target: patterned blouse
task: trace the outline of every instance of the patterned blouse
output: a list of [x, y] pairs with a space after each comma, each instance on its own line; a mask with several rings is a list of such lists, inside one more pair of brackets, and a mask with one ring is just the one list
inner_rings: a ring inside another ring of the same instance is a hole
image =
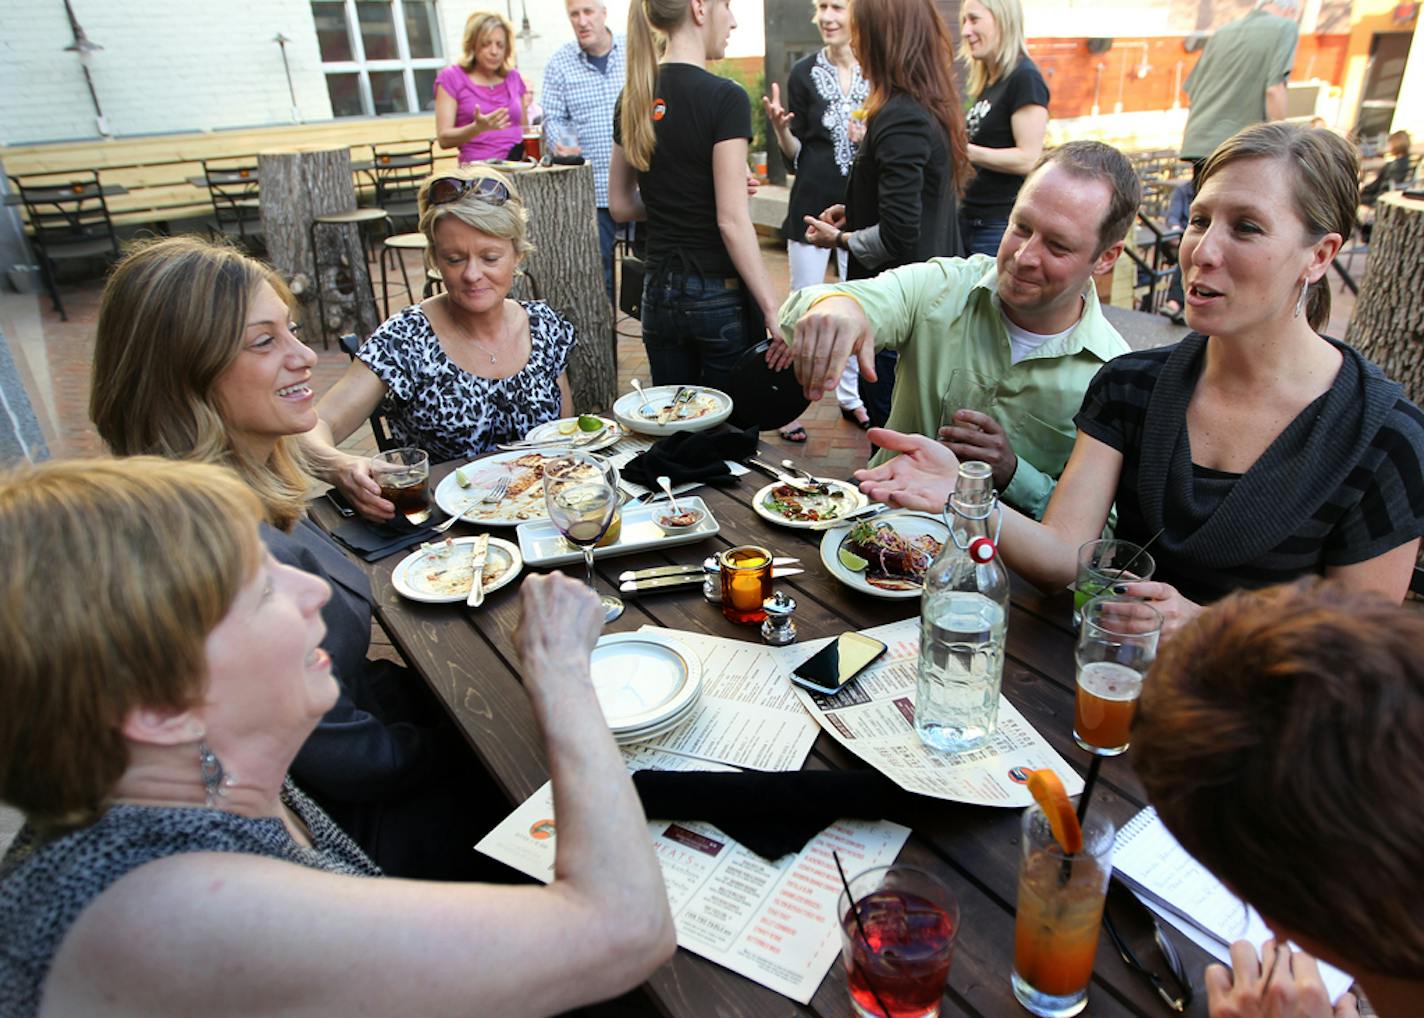
[[363, 345], [357, 355], [389, 389], [380, 407], [398, 444], [424, 448], [433, 462], [472, 457], [493, 451], [496, 444], [520, 439], [533, 427], [560, 418], [562, 401], [558, 380], [566, 369], [575, 340], [573, 326], [542, 301], [519, 302], [528, 316], [531, 345], [528, 361], [516, 375], [495, 380], [470, 374], [448, 358], [420, 304], [409, 306], [385, 322]]
[[313, 848], [297, 845], [280, 819], [247, 817], [208, 807], [166, 807], [122, 804], [111, 807], [94, 823], [42, 842], [30, 826], [22, 828], [0, 865], [0, 1014], [10, 1018], [31, 1018], [38, 1013], [44, 983], [62, 940], [85, 909], [120, 878], [149, 862], [187, 852], [228, 852], [262, 856], [333, 873], [357, 876], [380, 876], [380, 871], [343, 831], [288, 780], [282, 791], [283, 802], [302, 820], [311, 836]]
[[783, 230], [783, 238], [804, 243], [806, 229], [803, 216], [818, 216], [829, 206], [845, 201], [846, 183], [858, 146], [848, 138], [851, 113], [865, 104], [870, 85], [862, 75], [858, 64], [853, 66], [850, 90], [842, 94], [837, 70], [823, 48], [797, 62], [788, 75], [785, 108], [794, 114], [789, 130], [802, 143], [793, 171], [795, 175]]

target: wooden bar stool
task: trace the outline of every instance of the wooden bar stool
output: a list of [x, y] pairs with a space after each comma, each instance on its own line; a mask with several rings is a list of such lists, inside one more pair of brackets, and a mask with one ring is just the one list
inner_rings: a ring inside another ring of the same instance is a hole
[[383, 243], [381, 255], [381, 278], [383, 303], [386, 317], [390, 317], [388, 282], [390, 271], [387, 261], [394, 261], [399, 267], [408, 301], [413, 301], [414, 295], [404, 261], [403, 252], [409, 250], [419, 251], [423, 253], [428, 245], [426, 238], [421, 232], [395, 234], [386, 238]]

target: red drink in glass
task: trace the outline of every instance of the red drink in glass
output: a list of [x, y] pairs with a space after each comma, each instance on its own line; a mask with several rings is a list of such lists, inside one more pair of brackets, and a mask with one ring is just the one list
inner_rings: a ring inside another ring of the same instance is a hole
[[952, 959], [956, 920], [947, 910], [931, 900], [906, 890], [881, 888], [859, 899], [860, 925], [849, 908], [842, 917], [847, 951], [843, 950], [852, 1000], [861, 1015], [883, 1016], [882, 1002], [893, 1018], [920, 1018], [937, 1015]]

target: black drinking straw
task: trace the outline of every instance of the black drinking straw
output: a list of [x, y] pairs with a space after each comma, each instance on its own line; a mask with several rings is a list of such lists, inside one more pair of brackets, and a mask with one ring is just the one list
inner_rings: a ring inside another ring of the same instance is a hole
[[1100, 755], [1094, 754], [1088, 770], [1083, 791], [1077, 809], [1077, 817], [1081, 825], [1084, 819], [1090, 801], [1103, 759]]
[[1111, 583], [1116, 584], [1125, 575], [1127, 571], [1135, 562], [1162, 534], [1165, 530], [1165, 525], [1142, 545], [1138, 549], [1118, 571], [1111, 579]]
[[[832, 854], [856, 923], [857, 928], [868, 952], [875, 953], [874, 949], [870, 944], [862, 923], [857, 904], [849, 887], [849, 883], [837, 852], [833, 850]], [[861, 973], [885, 1018], [892, 1018], [890, 1011], [871, 982], [868, 972], [861, 968]], [[851, 955], [852, 966], [858, 968], [853, 947]]]

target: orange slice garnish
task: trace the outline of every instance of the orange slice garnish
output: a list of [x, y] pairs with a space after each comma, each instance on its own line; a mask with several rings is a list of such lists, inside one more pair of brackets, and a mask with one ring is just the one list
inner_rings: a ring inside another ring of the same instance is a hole
[[1049, 822], [1051, 833], [1066, 854], [1075, 854], [1083, 850], [1083, 839], [1081, 826], [1061, 780], [1053, 770], [1044, 768], [1031, 771], [1028, 776], [1027, 787]]

